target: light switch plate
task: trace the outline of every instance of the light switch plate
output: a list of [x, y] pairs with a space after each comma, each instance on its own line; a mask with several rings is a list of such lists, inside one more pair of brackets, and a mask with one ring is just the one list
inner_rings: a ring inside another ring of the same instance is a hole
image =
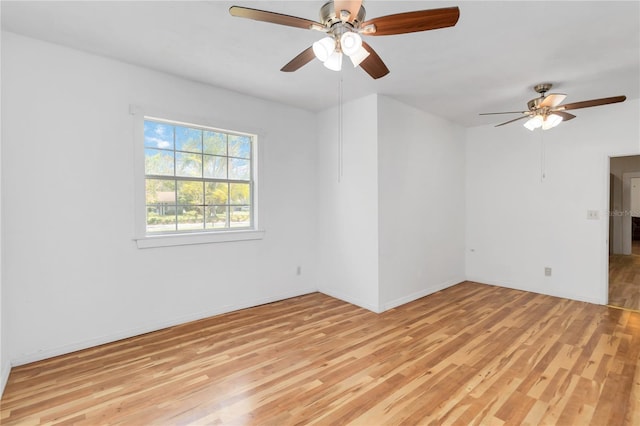
[[599, 211], [597, 210], [588, 210], [587, 213], [587, 219], [590, 220], [599, 220], [600, 216], [599, 215]]

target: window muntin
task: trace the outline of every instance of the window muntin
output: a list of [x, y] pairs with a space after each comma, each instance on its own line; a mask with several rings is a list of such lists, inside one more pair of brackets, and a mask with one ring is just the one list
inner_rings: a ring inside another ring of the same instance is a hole
[[145, 191], [146, 213], [146, 234], [151, 235], [250, 229], [254, 228], [254, 163], [255, 135], [234, 132], [146, 117], [144, 123]]

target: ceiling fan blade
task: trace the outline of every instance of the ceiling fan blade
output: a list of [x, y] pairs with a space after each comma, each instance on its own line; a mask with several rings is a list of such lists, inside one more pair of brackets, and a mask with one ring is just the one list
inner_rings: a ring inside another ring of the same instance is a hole
[[576, 117], [575, 115], [566, 112], [560, 111], [556, 111], [551, 114], [555, 114], [561, 116], [563, 119], [563, 121], [567, 121], [572, 119]]
[[546, 96], [538, 106], [539, 107], [554, 107], [558, 105], [565, 99], [567, 95], [565, 94], [550, 94]]
[[510, 120], [494, 126], [495, 127], [499, 127], [510, 123], [524, 119], [529, 117], [528, 115], [524, 115], [524, 116], [516, 118], [517, 119]]
[[294, 58], [288, 63], [282, 67], [281, 71], [286, 72], [292, 72], [297, 70], [311, 61], [316, 57], [311, 46], [302, 52]]
[[495, 112], [483, 113], [479, 113], [479, 115], [489, 115], [508, 114], [523, 114], [527, 112], [525, 111], [513, 111], [509, 112]]
[[556, 107], [557, 111], [561, 111], [578, 109], [603, 105], [622, 102], [626, 100], [626, 96], [616, 96], [612, 97], [583, 101], [562, 105]]
[[368, 73], [372, 78], [377, 79], [387, 75], [390, 71], [376, 52], [372, 49], [370, 45], [363, 41], [362, 44], [363, 48], [369, 52], [370, 54], [365, 60], [360, 63], [360, 67]]
[[273, 12], [237, 6], [233, 6], [228, 10], [232, 16], [251, 19], [255, 20], [304, 29], [308, 29], [325, 30], [325, 26], [320, 23], [302, 18]]
[[337, 18], [340, 19], [340, 12], [343, 10], [349, 11], [350, 15], [348, 18], [349, 22], [353, 21], [353, 19], [357, 17], [359, 11], [362, 4], [362, 0], [334, 0], [334, 8]]
[[[376, 36], [401, 34], [424, 31], [454, 26], [457, 22], [459, 18], [459, 7], [448, 8], [434, 9], [410, 12], [384, 16], [372, 19], [361, 24], [361, 27], [364, 29], [363, 34]], [[372, 25], [375, 27], [375, 32], [368, 32], [365, 28]]]

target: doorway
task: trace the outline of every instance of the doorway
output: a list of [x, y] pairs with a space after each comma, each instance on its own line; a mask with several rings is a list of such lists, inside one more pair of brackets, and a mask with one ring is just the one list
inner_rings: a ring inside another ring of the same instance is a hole
[[609, 286], [608, 291], [609, 305], [622, 308], [640, 311], [640, 156], [610, 157], [609, 254]]

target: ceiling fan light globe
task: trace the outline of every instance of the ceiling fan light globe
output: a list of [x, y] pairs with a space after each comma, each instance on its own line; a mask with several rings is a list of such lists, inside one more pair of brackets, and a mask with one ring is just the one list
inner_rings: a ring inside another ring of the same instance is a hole
[[536, 115], [525, 122], [524, 125], [528, 130], [533, 131], [538, 128], [542, 126], [544, 121], [543, 119], [540, 115]]
[[542, 129], [545, 130], [555, 127], [560, 124], [563, 120], [563, 117], [559, 115], [555, 114], [551, 114], [546, 117], [545, 118], [542, 124]]
[[335, 47], [336, 43], [332, 37], [326, 37], [322, 39], [313, 43], [312, 48], [315, 55], [321, 62], [325, 62], [335, 51]]
[[324, 66], [329, 69], [335, 71], [340, 71], [342, 66], [342, 53], [338, 52], [339, 51], [334, 51], [328, 58], [325, 62], [324, 60]]
[[354, 68], [360, 65], [370, 54], [367, 50], [362, 47], [360, 47], [360, 49], [356, 52], [354, 54], [350, 55], [350, 58], [353, 64]]
[[362, 40], [359, 34], [355, 32], [349, 31], [341, 35], [340, 41], [342, 52], [349, 56], [357, 53], [362, 46]]

